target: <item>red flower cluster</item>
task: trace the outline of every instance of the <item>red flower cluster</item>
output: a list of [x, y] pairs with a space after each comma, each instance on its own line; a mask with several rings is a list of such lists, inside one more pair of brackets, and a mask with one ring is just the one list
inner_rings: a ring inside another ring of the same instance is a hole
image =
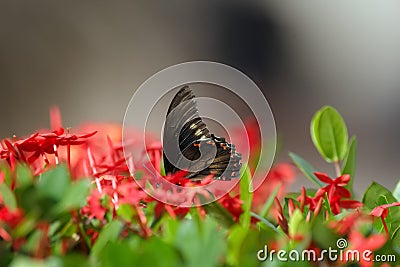
[[258, 189], [254, 192], [252, 204], [253, 208], [256, 210], [260, 209], [267, 200], [271, 194], [272, 194], [276, 187], [280, 187], [277, 196], [278, 198], [282, 197], [285, 192], [286, 188], [293, 182], [295, 177], [295, 173], [294, 169], [292, 165], [287, 163], [280, 163], [272, 167], [266, 178]]
[[303, 209], [304, 205], [308, 205], [311, 211], [315, 211], [315, 210], [320, 208], [323, 200], [326, 196], [333, 214], [339, 214], [341, 208], [348, 209], [354, 209], [363, 206], [361, 202], [351, 199], [351, 192], [344, 187], [347, 185], [350, 180], [350, 176], [347, 174], [340, 176], [335, 179], [330, 178], [329, 176], [323, 173], [315, 172], [315, 176], [322, 182], [328, 184], [318, 190], [313, 198], [306, 195], [306, 190], [303, 188], [301, 196], [299, 196], [298, 200], [301, 204]]
[[[66, 157], [69, 166], [71, 166], [70, 153], [71, 155], [71, 146], [80, 145], [84, 144], [88, 138], [96, 134], [98, 131], [94, 131], [83, 134], [71, 134], [69, 129], [66, 130], [61, 127], [61, 119], [58, 109], [52, 108], [51, 113], [52, 131], [48, 132], [40, 132], [33, 134], [27, 138], [18, 140], [14, 136], [14, 140], [3, 139], [0, 143], [1, 148], [0, 153], [0, 158], [6, 160], [14, 171], [16, 161], [24, 162], [25, 163], [32, 167], [34, 173], [38, 174], [43, 171], [43, 164], [48, 165], [52, 163], [49, 157], [54, 157], [54, 163], [57, 165], [60, 161], [60, 157], [59, 152], [60, 148], [65, 147], [67, 151]], [[61, 158], [65, 158], [62, 155]]]

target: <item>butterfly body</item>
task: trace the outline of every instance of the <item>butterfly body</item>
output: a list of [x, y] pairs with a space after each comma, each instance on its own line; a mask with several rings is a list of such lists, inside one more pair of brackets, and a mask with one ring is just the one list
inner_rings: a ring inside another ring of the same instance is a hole
[[[234, 145], [227, 142], [224, 137], [218, 137], [211, 133], [199, 115], [194, 94], [187, 85], [179, 90], [173, 99], [167, 112], [167, 116], [164, 128], [163, 145], [164, 149], [163, 156], [165, 171], [171, 174], [183, 170], [189, 170], [185, 177], [192, 180], [200, 180], [210, 175], [219, 180], [227, 180], [240, 177], [241, 159], [240, 153], [237, 153]], [[167, 158], [166, 148], [178, 148], [180, 153], [170, 153]]]

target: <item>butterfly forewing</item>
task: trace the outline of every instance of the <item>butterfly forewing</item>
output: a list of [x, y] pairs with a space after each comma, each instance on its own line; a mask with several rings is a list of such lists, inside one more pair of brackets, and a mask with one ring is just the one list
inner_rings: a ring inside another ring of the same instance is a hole
[[[188, 169], [195, 170], [187, 173], [186, 177], [192, 180], [201, 180], [213, 173], [215, 179], [228, 180], [239, 177], [241, 155], [236, 152], [235, 146], [229, 143], [223, 138], [217, 137], [210, 133], [206, 125], [200, 117], [198, 112], [194, 94], [187, 85], [179, 90], [171, 102], [168, 110], [164, 128], [163, 144], [164, 148], [171, 144], [174, 140], [178, 140], [181, 153], [186, 159], [191, 161], [190, 165]], [[172, 174], [181, 170], [169, 161], [164, 151], [163, 156], [165, 172]], [[184, 158], [174, 158], [178, 163]], [[200, 146], [202, 146], [202, 151], [205, 155], [200, 153]], [[201, 157], [206, 160], [197, 160]], [[207, 162], [207, 157], [212, 159]], [[213, 155], [207, 155], [207, 153], [213, 153]]]

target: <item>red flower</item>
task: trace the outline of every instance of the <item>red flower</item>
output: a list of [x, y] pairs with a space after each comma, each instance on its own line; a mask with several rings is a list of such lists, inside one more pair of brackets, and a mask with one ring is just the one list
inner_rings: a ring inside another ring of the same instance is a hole
[[384, 245], [387, 239], [385, 235], [379, 234], [371, 234], [370, 236], [366, 237], [361, 233], [355, 230], [350, 232], [349, 236], [350, 246], [346, 249], [351, 250], [356, 250], [360, 252], [360, 260], [358, 264], [363, 267], [368, 267], [373, 266], [374, 261], [373, 254], [369, 255], [365, 255], [364, 252], [368, 250], [372, 252], [378, 249]]
[[[340, 176], [335, 179], [332, 179], [327, 175], [323, 173], [315, 172], [315, 176], [321, 181], [328, 184], [318, 190], [316, 194], [312, 203], [316, 203], [327, 194], [329, 203], [333, 214], [340, 214], [340, 208], [350, 209], [354, 209], [363, 206], [361, 202], [353, 200], [347, 199], [351, 197], [351, 192], [344, 187], [350, 180], [350, 176], [347, 174]], [[310, 209], [312, 209], [312, 205], [310, 205]]]
[[370, 220], [371, 221], [369, 217], [364, 216], [364, 214], [358, 211], [356, 211], [350, 214], [349, 214], [340, 220], [338, 221], [331, 221], [329, 222], [329, 226], [337, 231], [337, 233], [341, 235], [345, 235], [347, 234], [354, 229], [359, 225], [362, 223], [370, 223]]
[[1, 223], [5, 223], [10, 227], [13, 229], [14, 228], [19, 224], [23, 217], [22, 212], [21, 210], [17, 209], [13, 211], [11, 211], [7, 206], [4, 206], [0, 207], [0, 221]]
[[218, 200], [218, 202], [232, 215], [234, 220], [238, 222], [239, 218], [243, 211], [242, 206], [242, 200], [241, 200], [239, 195], [232, 197], [228, 194], [227, 194]]
[[252, 207], [256, 210], [261, 208], [275, 189], [276, 187], [280, 186], [280, 188], [277, 196], [281, 198], [285, 191], [285, 188], [289, 185], [294, 181], [295, 173], [294, 169], [292, 165], [287, 163], [280, 163], [272, 167], [266, 178], [260, 186], [254, 193], [253, 196]]
[[166, 211], [174, 219], [178, 217], [181, 218], [185, 217], [188, 212], [190, 211], [190, 207], [185, 207], [173, 206], [160, 202], [157, 201], [156, 205], [154, 210], [155, 216], [157, 219], [161, 217], [164, 213]]
[[325, 193], [328, 193], [328, 199], [332, 198], [336, 191], [341, 195], [346, 197], [350, 197], [351, 193], [345, 188], [344, 187], [350, 180], [350, 175], [346, 174], [338, 177], [335, 179], [330, 178], [329, 176], [323, 173], [318, 172], [314, 172], [315, 176], [321, 181], [327, 184], [329, 184], [328, 185], [319, 189], [316, 195], [317, 196], [321, 195], [325, 195]]
[[13, 229], [22, 221], [23, 217], [22, 211], [18, 209], [12, 211], [6, 206], [0, 206], [0, 237], [7, 241], [12, 241], [12, 238], [10, 234], [6, 231], [5, 226], [10, 227], [8, 228]]
[[389, 211], [388, 208], [396, 206], [400, 206], [400, 202], [394, 202], [394, 203], [382, 205], [376, 207], [369, 213], [372, 215], [376, 217], [380, 217], [384, 227], [386, 234], [389, 235], [389, 233], [387, 225], [385, 220], [387, 216]]
[[89, 219], [94, 218], [98, 219], [99, 221], [103, 220], [105, 215], [107, 211], [107, 208], [102, 205], [102, 194], [95, 190], [93, 190], [91, 194], [88, 197], [88, 205], [82, 208], [82, 213], [88, 215]]
[[278, 223], [282, 230], [283, 230], [287, 235], [289, 231], [288, 227], [288, 221], [287, 221], [283, 211], [283, 209], [278, 199], [278, 198], [275, 197], [275, 205], [277, 208], [277, 217]]
[[355, 209], [363, 206], [363, 203], [359, 202], [360, 201], [352, 200], [348, 199], [342, 200], [340, 195], [334, 195], [330, 201], [330, 203], [331, 209], [333, 214], [339, 214], [340, 212], [340, 208], [349, 209]]

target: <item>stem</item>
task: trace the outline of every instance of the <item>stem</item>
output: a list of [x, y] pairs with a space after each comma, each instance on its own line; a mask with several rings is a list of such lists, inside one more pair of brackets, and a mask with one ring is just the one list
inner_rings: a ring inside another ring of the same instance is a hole
[[339, 161], [335, 161], [334, 164], [335, 169], [336, 173], [336, 175], [338, 178], [341, 174], [341, 169]]
[[70, 149], [70, 144], [68, 140], [67, 147], [67, 159], [69, 171], [72, 177], [72, 172], [70, 158], [71, 160]]

